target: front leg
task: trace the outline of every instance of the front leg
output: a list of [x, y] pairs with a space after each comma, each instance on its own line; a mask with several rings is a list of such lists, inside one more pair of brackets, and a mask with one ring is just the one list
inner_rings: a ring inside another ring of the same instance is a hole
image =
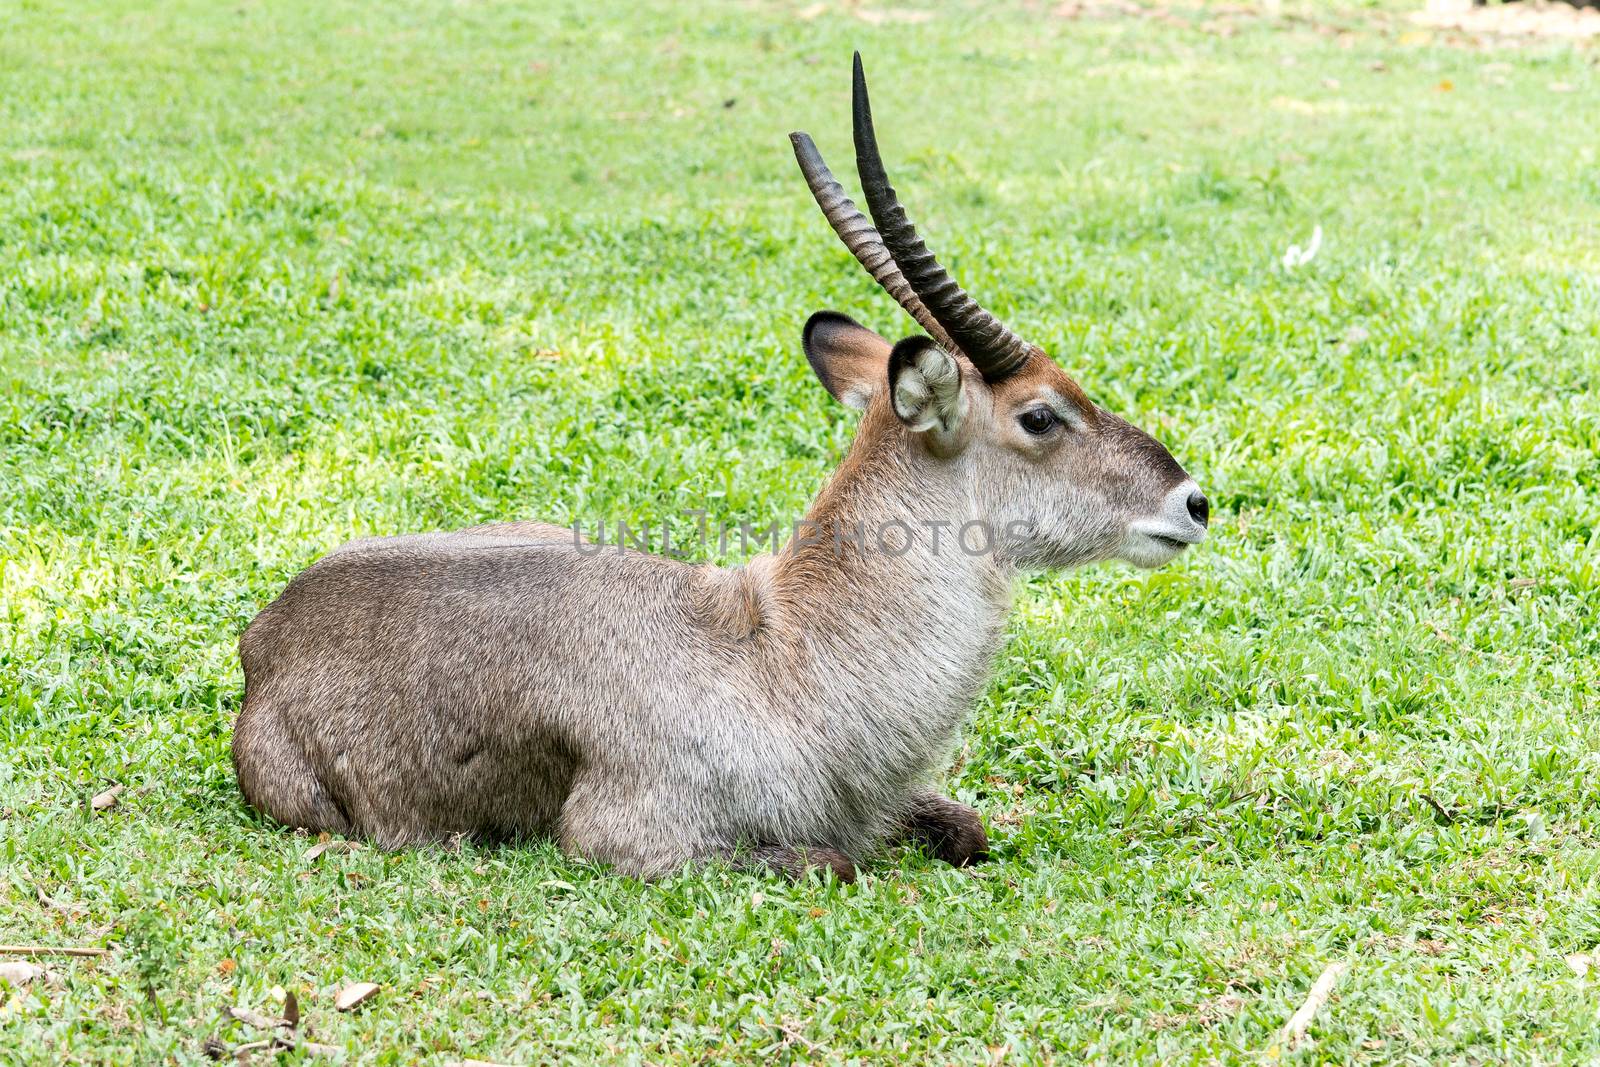
[[988, 840], [981, 818], [974, 809], [930, 789], [915, 792], [909, 799], [903, 812], [901, 824], [903, 840], [918, 844], [936, 858], [956, 866], [968, 866], [988, 859]]
[[829, 870], [839, 882], [847, 884], [855, 882], [857, 872], [853, 861], [840, 851], [828, 848], [813, 848], [782, 846], [760, 846], [746, 850], [736, 850], [726, 856], [734, 865], [743, 869], [773, 871], [795, 881], [802, 880], [811, 869]]

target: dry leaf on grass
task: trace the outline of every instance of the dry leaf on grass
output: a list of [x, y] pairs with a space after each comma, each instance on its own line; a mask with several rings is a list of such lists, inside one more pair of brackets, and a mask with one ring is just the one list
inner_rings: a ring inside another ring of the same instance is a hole
[[44, 968], [34, 964], [21, 962], [0, 963], [0, 979], [9, 984], [14, 988], [20, 988], [44, 976], [46, 972]]
[[90, 802], [91, 809], [96, 812], [108, 810], [116, 804], [119, 796], [124, 790], [124, 785], [116, 784], [94, 796]]
[[203, 1048], [214, 1059], [236, 1058], [244, 1062], [255, 1052], [273, 1052], [299, 1049], [318, 1056], [332, 1056], [344, 1051], [338, 1047], [306, 1040], [296, 1032], [300, 1018], [297, 996], [293, 991], [285, 991], [280, 987], [273, 987], [268, 994], [276, 1000], [280, 995], [284, 1003], [284, 1018], [276, 1019], [248, 1009], [227, 1005], [222, 1010], [225, 1016], [258, 1029], [273, 1031], [288, 1031], [233, 1047], [217, 1038], [209, 1038]]
[[314, 845], [305, 852], [304, 859], [308, 862], [315, 861], [327, 852], [354, 852], [359, 850], [363, 847], [359, 842], [344, 840], [328, 840]]
[[339, 990], [335, 998], [335, 1006], [338, 1011], [345, 1012], [353, 1010], [370, 999], [382, 989], [378, 984], [369, 982], [358, 982], [345, 986]]

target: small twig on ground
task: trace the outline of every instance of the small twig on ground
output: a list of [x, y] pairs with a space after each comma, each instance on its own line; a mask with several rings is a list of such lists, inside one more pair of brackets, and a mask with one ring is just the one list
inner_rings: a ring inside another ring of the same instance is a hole
[[290, 1051], [298, 1049], [317, 1055], [336, 1055], [345, 1051], [340, 1047], [283, 1036], [279, 1036], [230, 1047], [226, 1043], [214, 1038], [207, 1040], [203, 1046], [204, 1051], [214, 1058], [225, 1058], [248, 1059], [251, 1053], [265, 1051]]
[[776, 1024], [777, 1028], [789, 1042], [797, 1042], [804, 1046], [810, 1053], [822, 1053], [827, 1051], [824, 1047], [810, 1040], [794, 1026], [786, 1021], [782, 1021]]
[[1419, 796], [1448, 824], [1454, 824], [1455, 818], [1449, 810], [1445, 808], [1442, 804], [1429, 794], [1423, 793]]
[[1292, 1050], [1304, 1036], [1315, 1016], [1328, 999], [1338, 978], [1348, 967], [1347, 962], [1339, 961], [1327, 965], [1308, 993], [1305, 1000], [1284, 1025], [1279, 1035], [1279, 1042]]
[[41, 905], [63, 912], [75, 917], [86, 911], [81, 905], [59, 901], [46, 894], [42, 887], [36, 887], [36, 895]]
[[88, 957], [104, 956], [109, 954], [107, 949], [80, 947], [36, 945], [0, 945], [0, 955], [20, 955], [32, 957], [57, 956]]
[[250, 1053], [275, 1048], [278, 1043], [276, 1039], [265, 1039], [246, 1043], [232, 1048], [228, 1053], [237, 1058], [247, 1057]]
[[257, 1028], [269, 1030], [281, 1027], [293, 1028], [292, 1024], [286, 1019], [275, 1019], [247, 1009], [227, 1005], [223, 1010], [225, 1014], [235, 1020]]
[[1263, 787], [1259, 787], [1248, 792], [1242, 793], [1230, 793], [1229, 798], [1219, 808], [1225, 809], [1237, 803], [1253, 799], [1260, 795], [1265, 791]]
[[300, 1014], [297, 998], [292, 990], [285, 994], [285, 1018], [276, 1019], [248, 1009], [232, 1006], [223, 1006], [222, 1015], [256, 1028], [268, 1030], [286, 1029], [290, 1032], [232, 1047], [216, 1038], [208, 1039], [204, 1046], [206, 1052], [215, 1058], [233, 1057], [243, 1060], [258, 1051], [282, 1051], [300, 1049], [316, 1055], [330, 1055], [342, 1053], [342, 1048], [302, 1039], [297, 1032]]

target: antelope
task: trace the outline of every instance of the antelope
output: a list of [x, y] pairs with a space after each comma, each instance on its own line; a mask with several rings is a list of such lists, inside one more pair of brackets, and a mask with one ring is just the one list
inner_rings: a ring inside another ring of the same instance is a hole
[[[853, 68], [853, 142], [870, 221], [848, 197], [805, 132], [790, 135], [798, 164], [821, 211], [851, 253], [924, 331], [894, 343], [839, 312], [819, 311], [805, 323], [801, 347], [824, 389], [862, 415], [848, 453], [805, 513], [817, 529], [888, 529], [887, 537], [798, 537], [742, 566], [719, 568], [635, 551], [599, 551], [566, 527], [522, 521], [356, 541], [334, 550], [296, 577], [241, 635], [245, 691], [231, 750], [246, 802], [283, 826], [361, 837], [389, 849], [465, 836], [487, 842], [554, 838], [565, 852], [647, 880], [716, 860], [797, 877], [816, 867], [845, 881], [885, 846], [904, 841], [956, 866], [986, 859], [989, 844], [979, 813], [935, 788], [1001, 641], [1017, 575], [1115, 559], [1154, 569], [1206, 537], [1208, 500], [1160, 442], [1098, 406], [1044, 351], [1014, 333], [961, 289], [922, 241], [891, 186], [878, 149], [859, 53]], [[985, 551], [955, 551], [949, 531], [977, 524], [993, 534]]]

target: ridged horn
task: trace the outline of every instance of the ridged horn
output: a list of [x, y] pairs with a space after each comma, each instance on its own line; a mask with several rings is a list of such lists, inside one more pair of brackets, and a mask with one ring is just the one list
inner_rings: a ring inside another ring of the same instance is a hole
[[803, 132], [792, 132], [790, 136], [797, 162], [821, 211], [845, 246], [867, 271], [917, 322], [937, 343], [948, 350], [955, 351], [958, 347], [940, 323], [918, 297], [898, 267], [870, 219], [858, 209], [832, 174], [810, 136]]
[[911, 289], [959, 348], [991, 384], [1015, 374], [1038, 349], [1018, 336], [971, 298], [940, 264], [917, 233], [889, 182], [877, 145], [861, 59], [858, 51], [853, 61], [853, 127], [858, 172], [869, 211], [880, 238]]

